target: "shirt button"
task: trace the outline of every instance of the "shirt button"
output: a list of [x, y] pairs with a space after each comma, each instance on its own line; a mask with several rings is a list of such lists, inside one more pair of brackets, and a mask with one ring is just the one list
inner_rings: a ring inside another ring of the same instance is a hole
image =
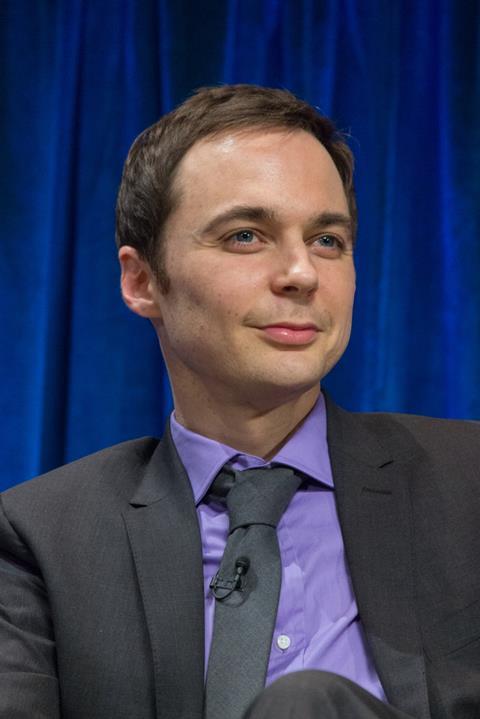
[[283, 634], [278, 636], [277, 641], [277, 645], [281, 650], [285, 650], [289, 648], [291, 643], [291, 640], [289, 636]]

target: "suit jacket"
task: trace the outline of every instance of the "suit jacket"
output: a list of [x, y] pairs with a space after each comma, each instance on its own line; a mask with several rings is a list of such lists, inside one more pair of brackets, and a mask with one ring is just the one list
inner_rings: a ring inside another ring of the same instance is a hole
[[[201, 719], [204, 675], [203, 582], [199, 527], [189, 482], [168, 433], [162, 441], [144, 438], [109, 448], [3, 493], [0, 528], [0, 717], [43, 719]], [[472, 719], [480, 717], [480, 424], [397, 415], [349, 414], [327, 401], [328, 437], [339, 516], [359, 612], [379, 675], [390, 702], [417, 719]]]

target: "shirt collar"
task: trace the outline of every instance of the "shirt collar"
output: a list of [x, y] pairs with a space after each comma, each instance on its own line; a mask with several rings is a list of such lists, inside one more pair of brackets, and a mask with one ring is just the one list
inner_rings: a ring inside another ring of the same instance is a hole
[[280, 463], [296, 469], [330, 488], [334, 486], [327, 445], [326, 426], [326, 411], [323, 395], [320, 393], [315, 405], [293, 435], [270, 461], [266, 462], [261, 458], [243, 453], [227, 445], [189, 430], [180, 424], [173, 413], [170, 418], [170, 424], [173, 441], [190, 480], [196, 505], [203, 498], [215, 476], [226, 463], [232, 463], [235, 469], [244, 469]]

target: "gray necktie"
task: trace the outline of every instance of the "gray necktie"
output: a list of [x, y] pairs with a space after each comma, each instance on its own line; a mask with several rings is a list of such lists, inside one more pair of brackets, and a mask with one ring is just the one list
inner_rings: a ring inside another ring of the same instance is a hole
[[211, 585], [216, 600], [213, 636], [208, 666], [205, 696], [205, 719], [240, 719], [254, 698], [264, 687], [277, 611], [281, 580], [281, 564], [276, 527], [283, 513], [301, 482], [291, 469], [286, 466], [229, 473], [224, 470], [213, 483], [211, 495], [219, 497], [225, 494], [230, 521], [229, 535], [219, 570]]

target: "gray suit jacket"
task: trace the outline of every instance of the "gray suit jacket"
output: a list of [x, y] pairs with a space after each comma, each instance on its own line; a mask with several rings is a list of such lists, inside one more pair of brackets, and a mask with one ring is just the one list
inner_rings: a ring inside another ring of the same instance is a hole
[[[0, 717], [43, 719], [201, 719], [204, 665], [202, 558], [198, 522], [188, 479], [167, 433], [163, 440], [139, 439], [103, 451], [5, 492], [0, 520]], [[327, 401], [328, 437], [339, 514], [350, 570], [361, 617], [378, 672], [390, 702], [417, 719], [479, 719], [480, 708], [480, 425], [399, 415], [349, 414]]]

